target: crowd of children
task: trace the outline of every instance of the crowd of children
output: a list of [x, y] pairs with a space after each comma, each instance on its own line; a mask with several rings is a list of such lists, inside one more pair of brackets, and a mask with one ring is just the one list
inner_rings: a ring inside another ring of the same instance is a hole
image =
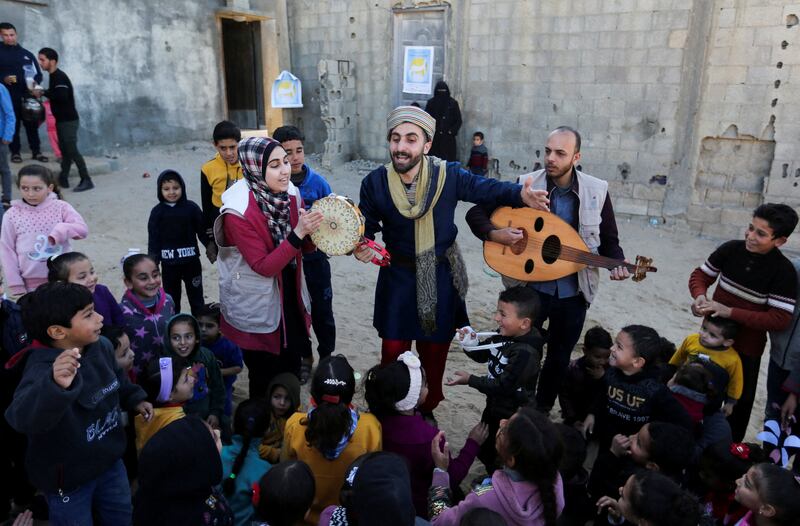
[[[485, 408], [457, 454], [451, 454], [451, 440], [421, 408], [428, 397], [427, 372], [411, 350], [366, 372], [362, 386], [345, 355], [335, 354], [329, 266], [325, 254], [311, 252], [290, 259], [304, 266], [313, 305], [323, 313], [313, 326], [320, 336], [319, 363], [314, 371], [309, 346], [296, 358], [303, 367], [271, 376], [257, 394], [233, 407], [234, 383], [245, 364], [242, 349], [223, 334], [225, 305], [204, 304], [198, 240], [213, 263], [219, 254], [213, 233], [226, 190], [243, 178], [236, 151], [242, 134], [227, 120], [213, 130], [218, 155], [202, 169], [203, 209], [189, 200], [181, 174], [167, 169], [157, 179], [157, 201], [148, 221], [148, 253], [126, 255], [121, 265], [126, 290], [119, 303], [99, 280], [89, 256], [70, 250], [69, 241], [87, 236], [87, 224], [59, 195], [51, 173], [41, 166], [22, 168], [17, 181], [22, 196], [3, 217], [0, 250], [9, 295], [20, 300], [0, 303], [3, 350], [4, 464], [18, 491], [1, 496], [21, 508], [31, 505], [32, 485], [43, 497], [51, 524], [222, 525], [527, 525], [542, 526], [599, 524], [763, 526], [796, 524], [800, 513], [800, 477], [790, 463], [800, 444], [795, 436], [800, 367], [796, 269], [779, 250], [797, 224], [797, 214], [788, 206], [767, 204], [756, 209], [745, 240], [723, 243], [690, 277], [691, 311], [701, 319], [699, 333], [687, 336], [678, 349], [651, 327], [629, 323], [613, 336], [599, 326], [586, 331], [582, 356], [571, 363], [559, 393], [562, 423], [537, 409], [534, 394], [546, 341], [533, 324], [542, 306], [532, 288], [516, 285], [500, 292], [495, 317], [497, 331], [484, 338], [468, 325], [456, 331], [455, 338], [470, 359], [487, 365], [483, 375], [453, 370], [446, 385], [465, 385], [485, 395]], [[304, 163], [302, 133], [292, 126], [275, 131], [305, 205], [331, 192], [327, 182]], [[767, 331], [771, 331], [767, 418], [777, 421], [763, 446], [741, 442], [750, 414]], [[478, 131], [469, 167], [485, 174], [487, 154]], [[477, 457], [485, 475], [465, 483]], [[181, 282], [185, 287], [191, 314], [181, 312]], [[304, 404], [300, 385], [310, 382], [310, 399]], [[361, 386], [366, 405], [358, 408], [353, 399]], [[30, 524], [31, 514], [25, 511], [14, 524]], [[584, 469], [588, 450], [593, 449], [591, 469]], [[708, 288], [719, 279], [715, 293], [708, 299]]]

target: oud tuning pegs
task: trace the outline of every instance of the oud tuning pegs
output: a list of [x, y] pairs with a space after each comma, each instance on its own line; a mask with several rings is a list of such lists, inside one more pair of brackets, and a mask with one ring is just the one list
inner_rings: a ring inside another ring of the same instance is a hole
[[641, 281], [646, 278], [646, 274], [650, 267], [652, 263], [652, 258], [649, 258], [637, 255], [635, 263], [635, 267], [632, 279], [635, 283]]

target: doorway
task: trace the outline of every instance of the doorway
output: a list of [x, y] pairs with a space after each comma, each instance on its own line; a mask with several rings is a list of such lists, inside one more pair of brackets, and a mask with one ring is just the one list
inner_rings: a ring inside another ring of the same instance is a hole
[[264, 100], [264, 90], [261, 45], [261, 22], [238, 21], [230, 18], [222, 18], [222, 41], [226, 98], [228, 111], [228, 118], [237, 124], [241, 129], [261, 129], [266, 127]]

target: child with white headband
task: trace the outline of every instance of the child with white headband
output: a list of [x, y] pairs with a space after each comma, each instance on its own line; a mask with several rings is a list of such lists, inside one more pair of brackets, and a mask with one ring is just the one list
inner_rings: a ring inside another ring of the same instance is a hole
[[134, 420], [136, 436], [136, 451], [140, 453], [146, 442], [158, 431], [172, 422], [186, 416], [183, 405], [193, 397], [194, 391], [195, 378], [187, 360], [179, 357], [163, 357], [150, 362], [144, 376], [141, 380], [141, 384], [147, 395], [147, 400], [153, 404], [153, 416], [149, 421], [145, 421], [139, 414]]
[[490, 474], [499, 467], [494, 438], [503, 419], [508, 419], [521, 407], [530, 403], [539, 371], [542, 354], [543, 340], [533, 323], [541, 309], [537, 293], [529, 287], [517, 286], [502, 291], [499, 295], [494, 321], [498, 324], [497, 334], [479, 342], [478, 336], [470, 326], [459, 329], [456, 334], [463, 349], [472, 360], [488, 364], [487, 374], [482, 376], [471, 374], [465, 371], [457, 371], [446, 381], [446, 385], [467, 385], [486, 395], [487, 401], [481, 420], [487, 424], [492, 439], [483, 444], [478, 456]]
[[[396, 362], [373, 367], [367, 374], [365, 382], [365, 398], [371, 411], [381, 422], [384, 451], [394, 452], [405, 458], [410, 469], [412, 497], [418, 515], [427, 518], [427, 496], [431, 481], [434, 464], [431, 452], [431, 441], [440, 431], [424, 419], [417, 409], [425, 401], [428, 391], [425, 373], [418, 357], [408, 350], [399, 356]], [[460, 453], [450, 461], [448, 471], [453, 487], [457, 487], [467, 474], [481, 446], [488, 437], [487, 425], [479, 423], [471, 431]]]

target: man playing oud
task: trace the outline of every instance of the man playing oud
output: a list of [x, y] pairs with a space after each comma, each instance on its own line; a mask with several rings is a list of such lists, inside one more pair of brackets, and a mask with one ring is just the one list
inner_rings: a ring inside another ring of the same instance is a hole
[[[545, 150], [545, 168], [519, 177], [518, 183], [528, 185], [536, 196], [535, 208], [552, 212], [574, 228], [592, 252], [618, 260], [624, 260], [623, 251], [619, 244], [617, 227], [607, 182], [577, 170], [575, 166], [581, 158], [581, 136], [575, 129], [561, 125], [548, 135]], [[544, 321], [549, 319], [548, 329], [541, 334], [546, 334], [547, 352], [539, 380], [536, 396], [537, 407], [546, 413], [552, 409], [562, 380], [569, 364], [570, 355], [580, 336], [588, 307], [593, 300], [599, 284], [598, 268], [588, 267], [578, 272], [555, 280], [527, 284], [538, 292], [542, 308], [534, 324], [541, 332]], [[492, 210], [476, 205], [466, 214], [467, 221], [474, 234], [480, 239], [510, 245], [523, 238], [522, 230], [517, 228], [496, 229], [489, 219]], [[624, 280], [630, 276], [626, 267], [620, 266], [611, 271], [611, 280]]]

